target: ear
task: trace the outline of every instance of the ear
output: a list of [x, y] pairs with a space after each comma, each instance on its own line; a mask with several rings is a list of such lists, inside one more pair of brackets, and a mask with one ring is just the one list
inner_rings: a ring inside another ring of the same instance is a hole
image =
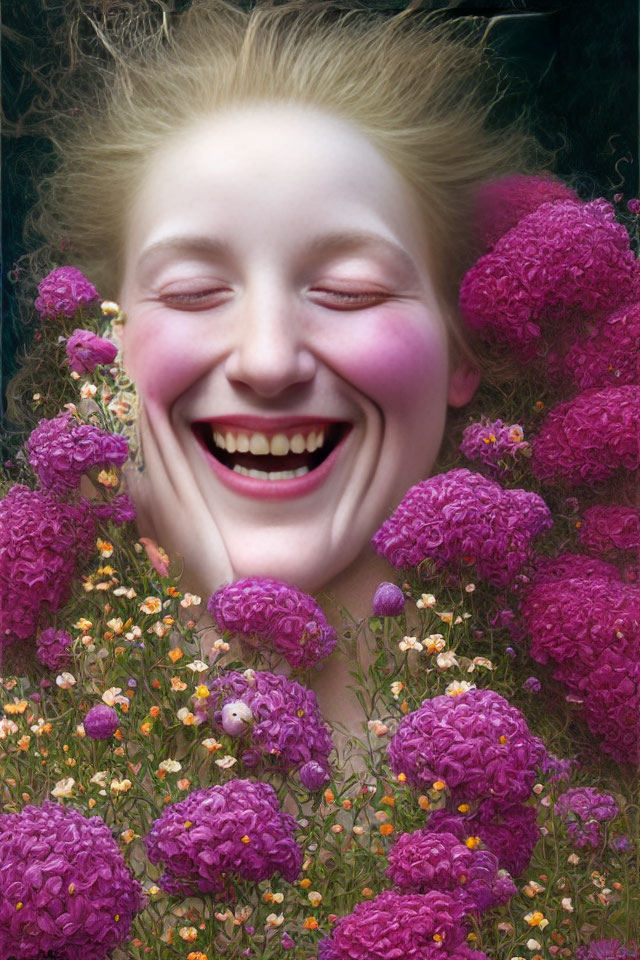
[[481, 380], [481, 372], [467, 360], [460, 360], [454, 368], [450, 375], [447, 400], [449, 405], [455, 407], [461, 407], [466, 405], [472, 398]]

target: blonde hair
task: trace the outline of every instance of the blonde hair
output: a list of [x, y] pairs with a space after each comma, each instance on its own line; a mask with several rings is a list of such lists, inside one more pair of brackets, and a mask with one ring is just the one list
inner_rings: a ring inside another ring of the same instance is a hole
[[479, 30], [471, 22], [446, 23], [411, 9], [386, 19], [362, 7], [321, 2], [264, 3], [247, 12], [224, 0], [195, 0], [186, 12], [163, 19], [162, 28], [139, 42], [117, 45], [97, 23], [93, 23], [112, 60], [100, 70], [103, 79], [96, 93], [57, 121], [50, 134], [61, 160], [55, 173], [41, 183], [40, 200], [31, 222], [59, 261], [61, 244], [68, 246], [67, 259], [84, 271], [106, 298], [117, 298], [126, 215], [154, 151], [183, 129], [216, 110], [264, 100], [309, 105], [349, 121], [371, 142], [411, 187], [433, 243], [430, 267], [459, 346], [465, 341], [455, 316], [459, 281], [479, 252], [473, 228], [473, 194], [479, 184], [512, 170], [534, 169], [539, 154], [535, 143], [518, 122], [507, 130], [494, 129], [491, 120], [498, 77], [488, 63]]

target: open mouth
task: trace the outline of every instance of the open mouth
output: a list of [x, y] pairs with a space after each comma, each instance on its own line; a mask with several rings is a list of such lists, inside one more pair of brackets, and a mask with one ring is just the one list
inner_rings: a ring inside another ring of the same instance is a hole
[[200, 422], [193, 423], [194, 433], [201, 444], [226, 468], [243, 476], [261, 480], [281, 481], [301, 477], [318, 468], [327, 458], [352, 427], [346, 422], [321, 422], [274, 431], [250, 431], [219, 421]]

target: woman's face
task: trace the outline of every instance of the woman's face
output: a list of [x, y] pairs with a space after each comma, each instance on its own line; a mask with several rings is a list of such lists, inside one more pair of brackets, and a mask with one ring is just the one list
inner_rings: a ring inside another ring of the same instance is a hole
[[431, 471], [442, 438], [447, 404], [467, 402], [473, 387], [460, 371], [451, 374], [447, 330], [430, 278], [428, 243], [410, 189], [359, 131], [330, 115], [292, 105], [261, 105], [215, 115], [195, 125], [153, 156], [128, 222], [121, 303], [128, 317], [124, 345], [125, 364], [138, 389], [144, 409], [141, 428], [146, 471], [134, 495], [140, 499], [160, 545], [183, 556], [188, 581], [209, 593], [225, 580], [250, 575], [277, 577], [314, 592], [358, 560], [373, 533], [412, 485]]

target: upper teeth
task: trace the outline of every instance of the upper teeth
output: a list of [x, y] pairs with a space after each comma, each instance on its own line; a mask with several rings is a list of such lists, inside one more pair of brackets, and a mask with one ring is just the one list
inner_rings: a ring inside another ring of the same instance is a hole
[[305, 435], [297, 433], [290, 437], [282, 433], [278, 433], [269, 438], [266, 434], [257, 432], [251, 434], [214, 431], [213, 436], [216, 446], [231, 453], [240, 452], [249, 452], [254, 455], [267, 455], [284, 456], [291, 452], [299, 454], [306, 451], [311, 453], [323, 446], [325, 439], [325, 431], [322, 427], [319, 431], [312, 431]]

